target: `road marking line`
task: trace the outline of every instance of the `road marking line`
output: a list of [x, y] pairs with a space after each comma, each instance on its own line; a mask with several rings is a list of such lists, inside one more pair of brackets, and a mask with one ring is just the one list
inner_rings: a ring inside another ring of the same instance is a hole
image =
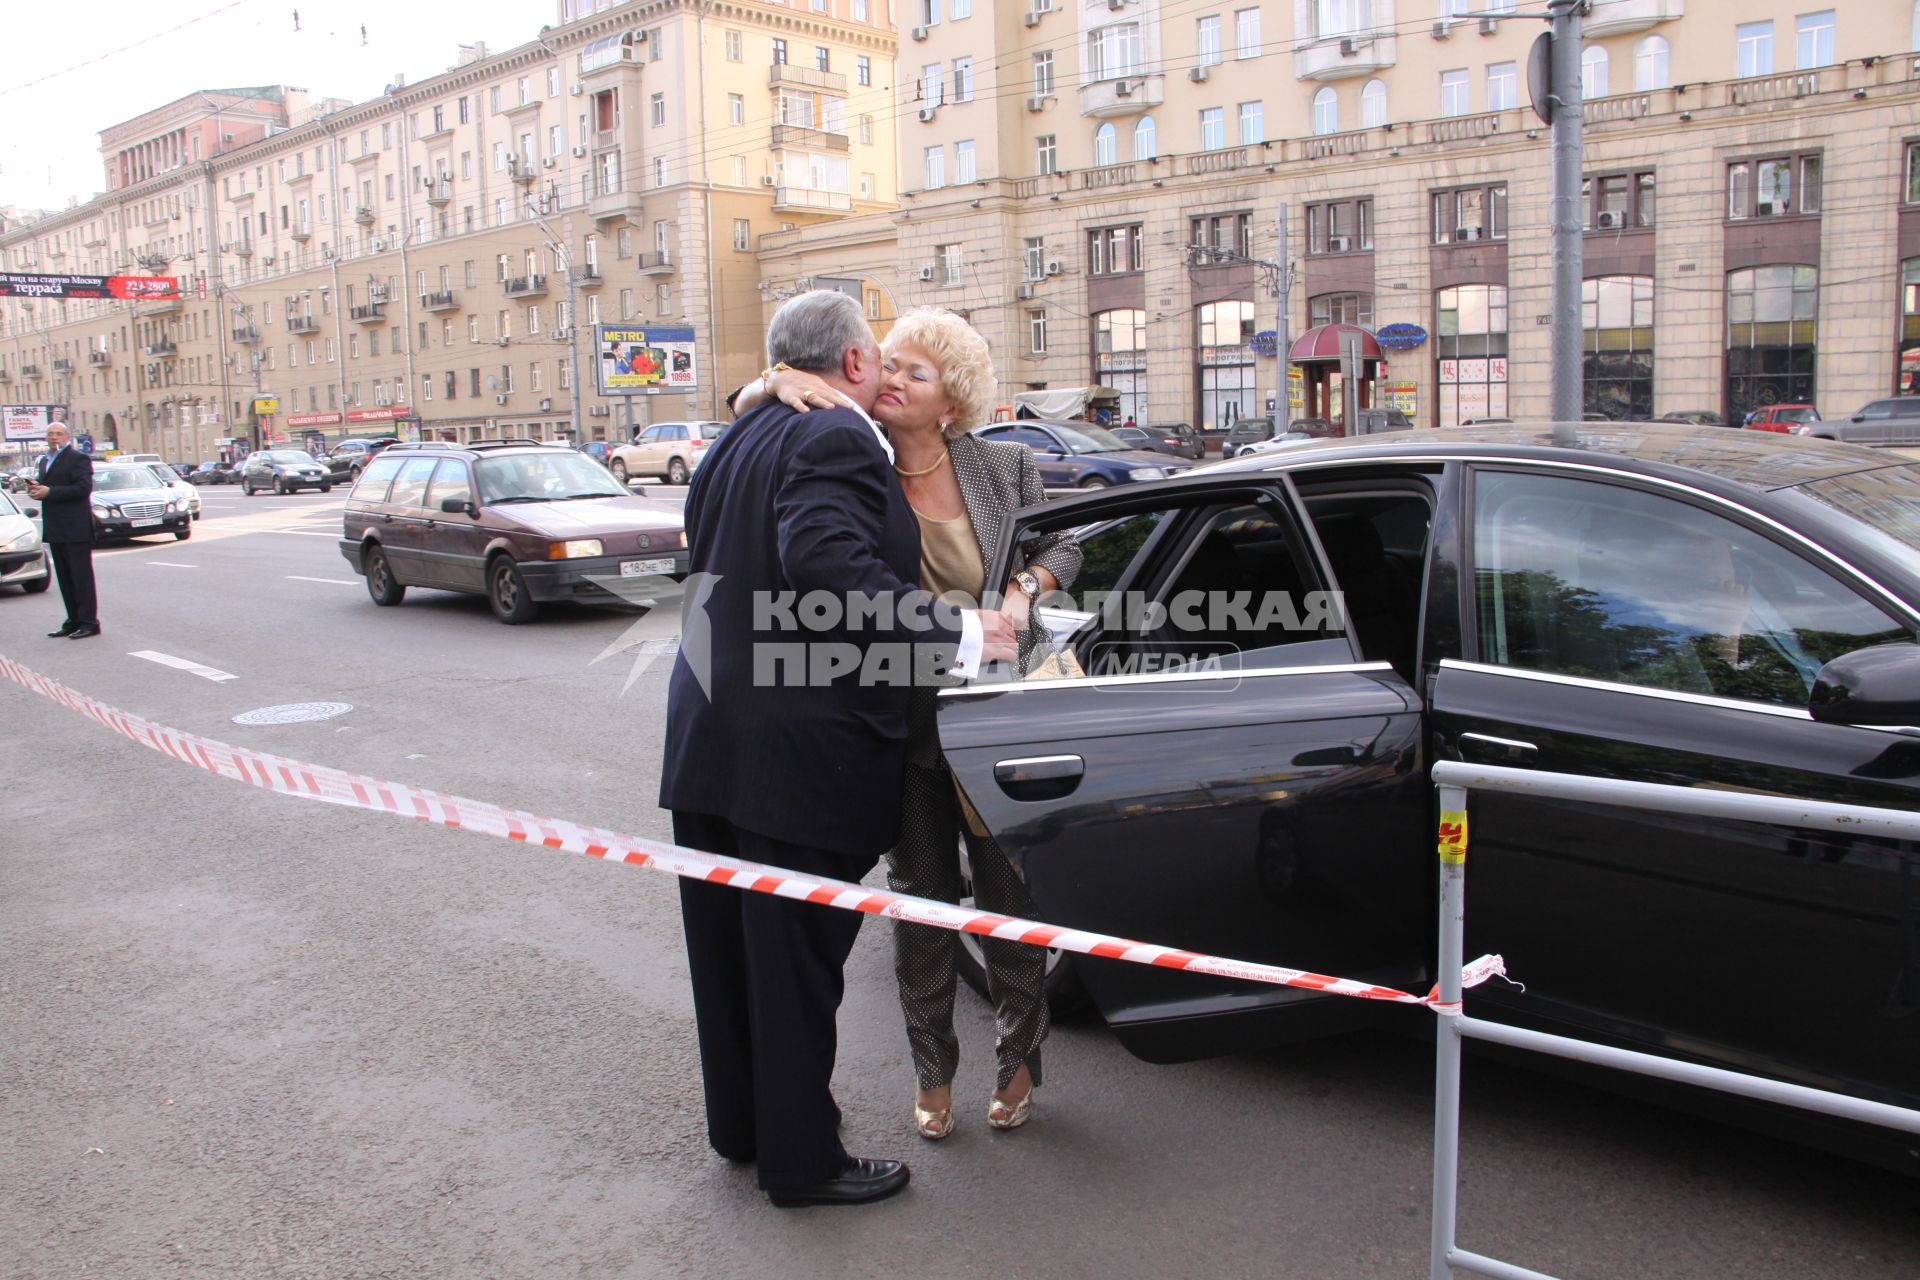
[[183, 568], [188, 569], [197, 568], [197, 565], [176, 562], [156, 561], [148, 560], [141, 563], [164, 567]]
[[191, 673], [215, 682], [222, 682], [239, 678], [235, 674], [226, 672], [181, 658], [155, 651], [132, 651], [127, 655]]
[[288, 580], [292, 580], [355, 586], [359, 585], [358, 580], [347, 580], [331, 579], [298, 575], [286, 575]]
[[329, 531], [320, 531], [286, 528], [268, 528], [255, 531], [275, 532], [300, 536], [313, 536], [338, 539], [340, 534]]

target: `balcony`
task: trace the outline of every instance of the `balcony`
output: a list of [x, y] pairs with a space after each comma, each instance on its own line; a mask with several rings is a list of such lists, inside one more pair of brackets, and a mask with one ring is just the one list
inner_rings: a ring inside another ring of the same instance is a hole
[[259, 343], [260, 337], [257, 327], [250, 325], [245, 325], [232, 328], [232, 340], [238, 344], [253, 345]]
[[844, 75], [792, 64], [774, 64], [769, 71], [769, 87], [776, 90], [785, 87], [812, 89], [843, 95], [848, 91], [847, 80]]
[[1582, 36], [1587, 40], [1605, 38], [1642, 31], [1662, 22], [1680, 19], [1684, 14], [1685, 0], [1593, 0], [1582, 23]]
[[605, 282], [599, 267], [595, 264], [584, 264], [573, 273], [573, 280], [577, 288], [598, 288]]
[[0, 385], [10, 384], [12, 380], [12, 373], [4, 368], [0, 368]]
[[503, 290], [506, 297], [515, 299], [544, 297], [547, 292], [547, 277], [538, 273], [525, 276], [509, 278], [503, 282]]
[[598, 222], [618, 218], [625, 218], [637, 226], [644, 222], [642, 194], [639, 190], [618, 190], [598, 193], [590, 197], [588, 205], [590, 216]]
[[296, 316], [288, 315], [286, 323], [288, 332], [293, 335], [309, 335], [317, 333], [320, 327], [318, 320], [311, 315]]
[[144, 349], [147, 356], [155, 358], [175, 358], [178, 353], [177, 343], [168, 339], [162, 339], [146, 345]]
[[1081, 86], [1079, 90], [1079, 108], [1082, 115], [1097, 118], [1122, 117], [1140, 114], [1163, 105], [1165, 80], [1163, 75], [1154, 74], [1099, 80]]
[[142, 304], [135, 307], [134, 312], [137, 319], [178, 313], [182, 309], [181, 299], [175, 298]]
[[675, 269], [670, 251], [658, 250], [636, 254], [636, 269], [643, 275], [656, 276], [672, 274]]
[[312, 232], [311, 224], [305, 223], [295, 223], [289, 229], [289, 235], [292, 240], [301, 243], [305, 243], [311, 238]]
[[1397, 60], [1397, 40], [1391, 28], [1363, 29], [1346, 35], [1324, 37], [1294, 48], [1296, 80], [1330, 81], [1368, 75], [1394, 66]]
[[773, 207], [777, 211], [828, 212], [851, 212], [851, 199], [849, 193], [824, 191], [806, 188], [781, 186], [775, 188]]
[[51, 366], [54, 374], [70, 374], [74, 368], [73, 362], [70, 358], [59, 357], [52, 359]]
[[350, 308], [349, 319], [356, 323], [367, 324], [382, 323], [385, 319], [384, 312], [385, 302], [372, 302]]
[[376, 219], [375, 211], [369, 207], [357, 207], [354, 213], [354, 221], [363, 226], [373, 226]]
[[805, 126], [788, 124], [775, 124], [772, 128], [772, 143], [773, 148], [800, 147], [816, 150], [847, 151], [850, 145], [848, 135]]
[[93, 368], [105, 368], [111, 365], [111, 356], [109, 352], [102, 350], [89, 352], [88, 359], [89, 366]]
[[430, 178], [424, 181], [425, 196], [428, 204], [434, 207], [446, 207], [450, 202], [452, 181], [451, 177], [443, 177], [438, 179]]
[[421, 294], [420, 300], [422, 308], [429, 312], [441, 312], [458, 310], [460, 305], [456, 294], [450, 290]]
[[236, 256], [244, 259], [252, 257], [254, 249], [251, 239], [242, 239], [231, 244], [231, 252]]

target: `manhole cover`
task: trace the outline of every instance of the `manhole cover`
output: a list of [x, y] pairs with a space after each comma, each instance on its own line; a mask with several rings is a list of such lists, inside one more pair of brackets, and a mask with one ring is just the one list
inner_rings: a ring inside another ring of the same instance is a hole
[[351, 711], [353, 705], [339, 702], [304, 702], [265, 707], [249, 711], [233, 717], [233, 723], [245, 725], [275, 725], [319, 721], [335, 717]]

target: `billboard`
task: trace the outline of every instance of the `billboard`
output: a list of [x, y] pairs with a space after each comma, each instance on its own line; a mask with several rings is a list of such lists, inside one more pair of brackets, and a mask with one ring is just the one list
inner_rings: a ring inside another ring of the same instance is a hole
[[180, 293], [176, 278], [145, 276], [49, 275], [11, 273], [0, 273], [0, 297], [159, 300], [179, 299]]
[[595, 359], [600, 394], [657, 394], [663, 391], [692, 391], [698, 383], [693, 327], [643, 326], [601, 323], [595, 327]]
[[0, 407], [0, 417], [4, 417], [4, 439], [10, 442], [37, 441], [43, 440], [50, 422], [63, 420], [65, 406], [42, 404], [9, 404]]

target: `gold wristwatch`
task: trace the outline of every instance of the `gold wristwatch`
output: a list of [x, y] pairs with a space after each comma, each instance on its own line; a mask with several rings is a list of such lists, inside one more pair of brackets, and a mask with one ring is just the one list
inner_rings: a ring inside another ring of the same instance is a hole
[[1041, 585], [1036, 575], [1025, 569], [1013, 575], [1013, 580], [1031, 604], [1036, 600], [1041, 591]]
[[790, 366], [786, 362], [782, 361], [774, 364], [762, 371], [760, 377], [764, 387], [769, 388], [774, 376], [778, 373], [792, 371]]

